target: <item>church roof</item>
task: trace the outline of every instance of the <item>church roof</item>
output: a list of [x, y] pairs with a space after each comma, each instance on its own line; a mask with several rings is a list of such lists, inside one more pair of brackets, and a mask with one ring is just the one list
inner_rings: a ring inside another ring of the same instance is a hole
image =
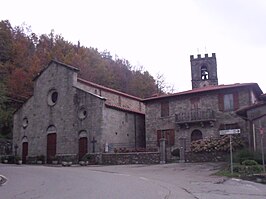
[[179, 96], [181, 96], [193, 94], [197, 94], [207, 92], [223, 90], [228, 89], [240, 88], [245, 87], [249, 87], [253, 89], [259, 95], [261, 95], [263, 93], [257, 83], [235, 83], [237, 84], [222, 85], [212, 86], [208, 86], [200, 88], [196, 88], [191, 90], [180, 92], [175, 93], [171, 94], [164, 95], [153, 97], [147, 98], [143, 100], [143, 102], [147, 102], [155, 100], [163, 99], [168, 98]]
[[129, 98], [140, 101], [144, 100], [138, 97], [134, 96], [118, 91], [104, 86], [88, 81], [81, 78], [78, 78], [78, 82], [82, 83], [86, 85], [92, 86], [97, 88], [100, 89], [116, 94]]

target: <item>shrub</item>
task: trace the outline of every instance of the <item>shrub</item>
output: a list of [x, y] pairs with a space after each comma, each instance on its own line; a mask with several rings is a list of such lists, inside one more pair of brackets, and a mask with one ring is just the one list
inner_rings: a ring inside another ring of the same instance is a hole
[[240, 174], [241, 175], [248, 175], [260, 173], [264, 170], [263, 169], [261, 165], [252, 165], [248, 166], [244, 165], [236, 165], [235, 167], [234, 165], [233, 171]]
[[4, 160], [7, 160], [7, 157], [5, 156], [1, 156], [1, 161], [3, 164]]
[[91, 160], [92, 156], [89, 154], [85, 154], [87, 155], [84, 155], [82, 159], [83, 161], [87, 161]]
[[171, 151], [171, 155], [176, 157], [180, 157], [180, 150], [181, 149], [177, 148]]
[[11, 155], [12, 156], [8, 156], [8, 163], [15, 163], [15, 156]]
[[254, 160], [246, 160], [242, 162], [242, 165], [248, 166], [257, 165], [259, 164]]
[[253, 152], [248, 150], [249, 149], [242, 149], [244, 150], [237, 151], [234, 155], [234, 160], [239, 163], [242, 164], [243, 161], [248, 160], [255, 160], [258, 164], [262, 164], [262, 158], [261, 153], [257, 152]]
[[235, 161], [241, 164], [242, 164], [242, 162], [246, 160], [250, 160], [253, 159], [253, 153], [251, 152], [247, 149], [242, 149], [244, 150], [237, 151], [234, 156], [235, 156], [234, 159]]
[[37, 161], [41, 161], [44, 162], [45, 158], [45, 156], [43, 155], [38, 156], [36, 157]]

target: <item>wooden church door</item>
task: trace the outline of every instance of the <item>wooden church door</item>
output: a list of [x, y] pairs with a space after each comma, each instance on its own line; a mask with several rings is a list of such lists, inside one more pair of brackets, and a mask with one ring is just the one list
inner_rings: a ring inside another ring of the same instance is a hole
[[48, 134], [47, 137], [47, 163], [51, 163], [52, 157], [55, 157], [56, 153], [56, 133], [50, 133], [52, 134]]
[[26, 161], [28, 154], [28, 142], [23, 142], [22, 145], [22, 163], [25, 164], [26, 162]]
[[79, 159], [81, 160], [84, 155], [87, 154], [88, 150], [87, 151], [88, 147], [88, 141], [87, 137], [82, 137], [80, 138], [79, 139]]

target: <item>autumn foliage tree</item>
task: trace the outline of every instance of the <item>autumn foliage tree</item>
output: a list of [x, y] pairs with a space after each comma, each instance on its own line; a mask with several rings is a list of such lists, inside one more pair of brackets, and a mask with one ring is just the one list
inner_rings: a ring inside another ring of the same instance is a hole
[[143, 98], [152, 96], [159, 90], [155, 80], [148, 71], [143, 70], [143, 68], [137, 68], [133, 66], [126, 60], [116, 57], [114, 59], [108, 51], [100, 52], [95, 48], [82, 46], [80, 43], [74, 44], [64, 39], [62, 35], [55, 34], [53, 30], [48, 34], [43, 34], [39, 36], [32, 32], [31, 28], [24, 24], [20, 26], [12, 27], [8, 20], [0, 21], [0, 70], [1, 84], [6, 88], [6, 92], [0, 93], [9, 99], [17, 101], [25, 100], [32, 95], [33, 85], [32, 79], [53, 59], [80, 68], [79, 76], [84, 79], [136, 96]]

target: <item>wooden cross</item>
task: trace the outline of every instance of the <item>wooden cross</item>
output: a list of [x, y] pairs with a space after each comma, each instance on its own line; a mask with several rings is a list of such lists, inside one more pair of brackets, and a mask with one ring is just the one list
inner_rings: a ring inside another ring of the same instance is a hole
[[93, 151], [91, 152], [95, 153], [95, 144], [97, 143], [97, 139], [96, 141], [94, 136], [91, 142], [93, 146]]

